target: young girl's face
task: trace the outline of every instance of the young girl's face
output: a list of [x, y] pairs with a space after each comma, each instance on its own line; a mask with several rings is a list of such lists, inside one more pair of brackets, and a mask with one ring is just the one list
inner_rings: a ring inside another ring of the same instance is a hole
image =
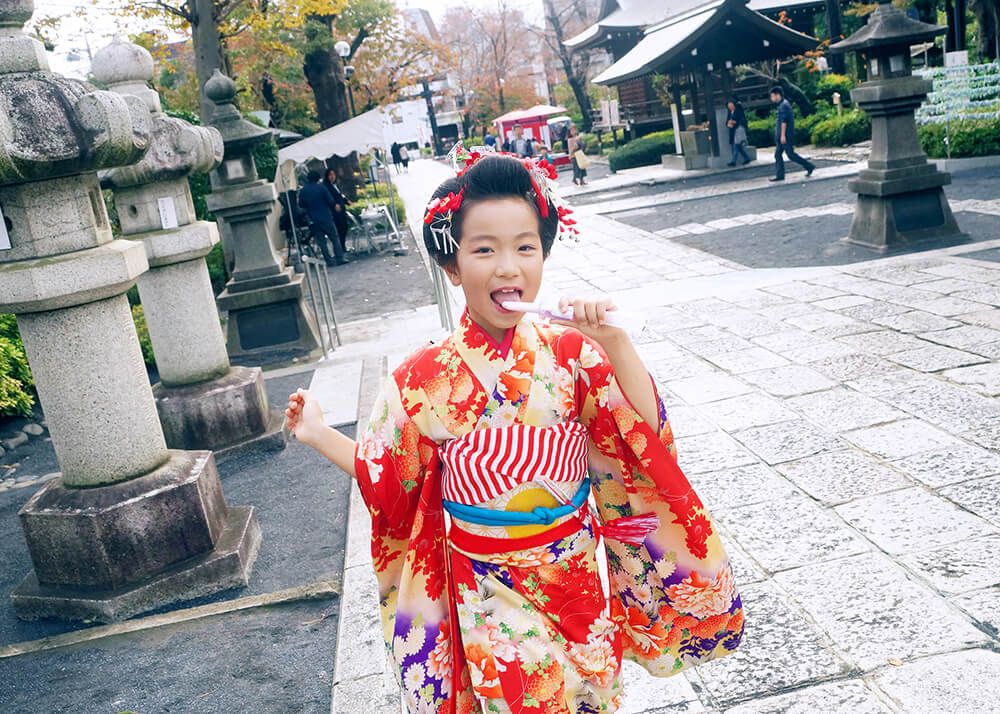
[[541, 284], [544, 259], [537, 212], [522, 198], [504, 198], [478, 202], [463, 210], [461, 237], [455, 261], [446, 271], [452, 283], [462, 287], [471, 318], [496, 340], [501, 342], [506, 331], [517, 324], [523, 314], [505, 309], [500, 303], [507, 300], [534, 301]]

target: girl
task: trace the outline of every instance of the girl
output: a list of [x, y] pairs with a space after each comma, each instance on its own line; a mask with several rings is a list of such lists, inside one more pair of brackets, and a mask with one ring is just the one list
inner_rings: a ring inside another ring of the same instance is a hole
[[586, 185], [585, 178], [587, 174], [587, 170], [588, 160], [584, 152], [584, 145], [575, 126], [571, 125], [569, 129], [569, 134], [567, 140], [567, 152], [570, 156], [573, 169], [573, 183], [579, 185]]
[[[572, 223], [548, 193], [547, 177], [555, 172], [542, 162], [491, 154], [472, 155], [460, 175], [437, 188], [425, 219], [424, 240], [429, 252], [466, 296], [467, 308], [453, 336], [415, 352], [387, 380], [358, 444], [324, 425], [320, 405], [303, 389], [291, 395], [286, 415], [295, 436], [356, 477], [373, 524], [372, 553], [379, 583], [384, 636], [398, 667], [408, 712], [467, 712], [562, 713], [616, 711], [621, 697], [620, 668], [623, 655], [637, 661], [658, 677], [733, 651], [742, 637], [743, 613], [726, 556], [707, 513], [674, 461], [672, 435], [656, 391], [626, 332], [604, 323], [611, 305], [607, 300], [562, 300], [561, 310], [572, 308], [574, 319], [551, 324], [526, 320], [502, 306], [506, 300], [534, 300], [541, 285], [543, 264], [559, 231]], [[597, 548], [603, 535], [611, 592], [606, 593], [599, 574]]]

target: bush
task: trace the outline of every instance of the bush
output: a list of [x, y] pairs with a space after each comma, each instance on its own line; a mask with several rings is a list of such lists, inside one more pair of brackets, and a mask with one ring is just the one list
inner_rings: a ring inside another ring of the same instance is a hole
[[230, 276], [227, 269], [221, 239], [205, 257], [214, 294], [217, 296], [223, 291]]
[[824, 101], [832, 105], [833, 103], [832, 95], [836, 92], [840, 93], [842, 105], [846, 105], [850, 104], [850, 92], [854, 87], [854, 82], [847, 76], [834, 73], [830, 73], [821, 77], [817, 84], [814, 101]]
[[[383, 184], [379, 184], [378, 195], [376, 195], [374, 186], [369, 185], [359, 188], [357, 200], [353, 201], [347, 208], [355, 217], [360, 219], [360, 215], [366, 204], [383, 204], [388, 205], [388, 195], [386, 186]], [[394, 202], [396, 212], [400, 225], [406, 223], [406, 215], [405, 206], [398, 192], [394, 192]]]
[[800, 117], [797, 113], [795, 116], [795, 132], [797, 136], [806, 137], [811, 137], [812, 132], [816, 125], [836, 114], [835, 110], [830, 104], [822, 100], [816, 101], [816, 111], [808, 116]]
[[133, 320], [140, 344], [143, 358], [145, 363], [150, 366], [155, 365], [155, 357], [142, 305], [131, 306]]
[[8, 314], [0, 315], [0, 416], [30, 416], [34, 404], [33, 381], [28, 362], [14, 316]]
[[854, 144], [871, 138], [871, 123], [867, 114], [859, 110], [846, 112], [839, 116], [833, 115], [816, 124], [812, 131], [811, 140], [815, 146], [841, 146]]
[[628, 143], [609, 154], [609, 164], [612, 172], [640, 166], [655, 165], [660, 163], [664, 154], [671, 154], [675, 152], [674, 132], [670, 130], [652, 133]]
[[925, 124], [918, 127], [919, 140], [925, 152], [932, 158], [954, 158], [993, 155], [1000, 155], [1000, 118], [992, 119], [967, 119], [944, 123]]
[[748, 119], [748, 143], [752, 146], [760, 148], [774, 146], [774, 136], [775, 120], [772, 118]]

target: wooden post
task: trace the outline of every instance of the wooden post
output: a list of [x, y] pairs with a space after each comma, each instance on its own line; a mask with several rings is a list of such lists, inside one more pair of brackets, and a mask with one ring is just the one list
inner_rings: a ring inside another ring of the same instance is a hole
[[716, 124], [714, 93], [714, 84], [711, 71], [706, 68], [702, 74], [705, 91], [706, 105], [706, 112], [710, 132], [711, 148], [713, 156], [717, 157], [721, 156], [720, 149], [720, 141]]

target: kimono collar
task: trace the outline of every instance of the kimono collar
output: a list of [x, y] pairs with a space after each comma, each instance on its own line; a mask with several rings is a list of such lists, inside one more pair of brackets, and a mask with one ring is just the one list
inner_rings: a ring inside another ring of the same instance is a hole
[[516, 326], [507, 330], [502, 341], [498, 342], [481, 326], [473, 320], [466, 309], [462, 315], [458, 330], [460, 341], [470, 346], [475, 345], [485, 345], [486, 357], [494, 357], [488, 353], [492, 350], [499, 359], [506, 360], [509, 354], [517, 328]]

